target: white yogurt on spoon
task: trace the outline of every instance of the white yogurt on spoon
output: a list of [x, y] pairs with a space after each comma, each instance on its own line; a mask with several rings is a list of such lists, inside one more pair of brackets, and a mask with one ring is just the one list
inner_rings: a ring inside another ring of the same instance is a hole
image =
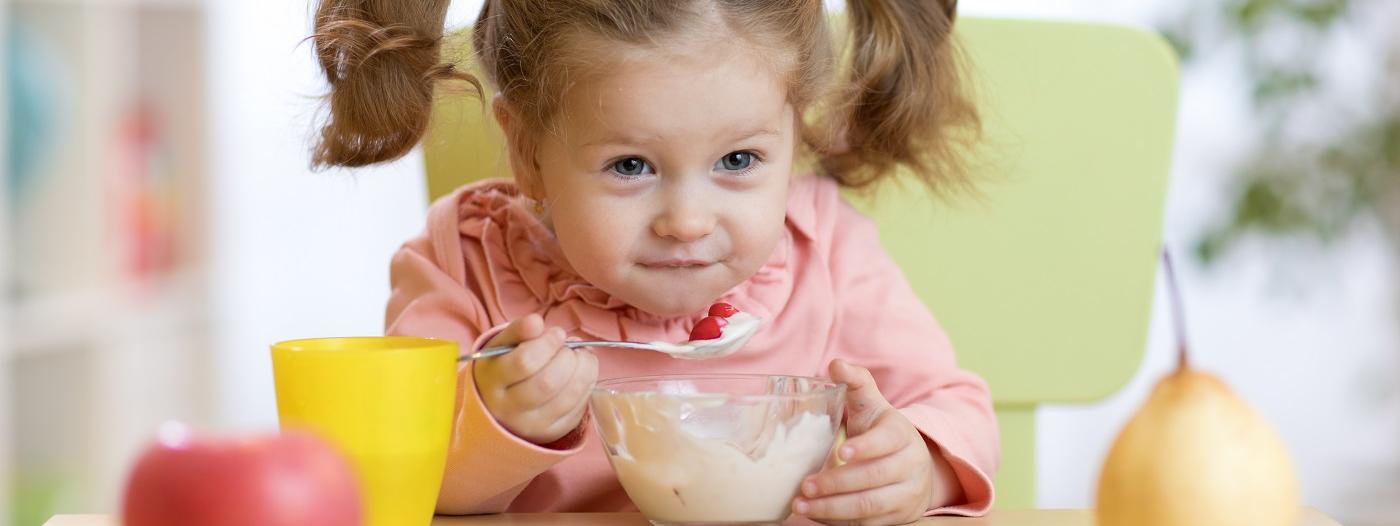
[[720, 337], [715, 339], [691, 340], [679, 344], [657, 341], [647, 343], [660, 351], [680, 359], [703, 359], [721, 357], [732, 354], [742, 348], [752, 337], [762, 323], [762, 318], [743, 312], [736, 312], [727, 318], [728, 324], [722, 327]]

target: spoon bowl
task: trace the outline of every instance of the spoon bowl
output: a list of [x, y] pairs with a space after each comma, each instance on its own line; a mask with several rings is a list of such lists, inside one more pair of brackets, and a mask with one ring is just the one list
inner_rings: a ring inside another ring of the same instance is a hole
[[[566, 341], [563, 346], [571, 349], [582, 348], [621, 348], [651, 351], [665, 354], [682, 359], [705, 359], [726, 356], [737, 351], [751, 339], [762, 322], [761, 318], [750, 316], [742, 317], [735, 315], [720, 337], [708, 340], [694, 340], [678, 344], [667, 342], [605, 341]], [[460, 356], [457, 361], [464, 362], [494, 357], [509, 353], [516, 348], [516, 344], [487, 347], [472, 353]]]

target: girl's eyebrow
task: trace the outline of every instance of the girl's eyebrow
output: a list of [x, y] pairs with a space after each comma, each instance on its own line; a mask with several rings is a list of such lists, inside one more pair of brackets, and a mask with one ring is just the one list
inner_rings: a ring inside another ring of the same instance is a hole
[[[582, 148], [595, 147], [618, 144], [644, 144], [662, 141], [663, 137], [657, 134], [635, 134], [613, 131], [606, 131], [602, 136], [584, 143], [578, 147]], [[781, 132], [777, 129], [764, 126], [746, 128], [737, 133], [733, 134], [730, 142], [740, 142], [766, 136], [780, 136]]]
[[781, 136], [780, 130], [766, 127], [759, 127], [739, 132], [735, 136], [735, 142], [743, 141], [757, 138], [763, 136]]
[[632, 134], [609, 131], [597, 138], [581, 144], [580, 148], [603, 146], [617, 144], [643, 144], [660, 141], [662, 137], [656, 134]]

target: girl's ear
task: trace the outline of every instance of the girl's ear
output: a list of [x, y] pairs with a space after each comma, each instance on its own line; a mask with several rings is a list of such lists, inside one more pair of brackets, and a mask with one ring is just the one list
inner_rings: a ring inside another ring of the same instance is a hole
[[534, 153], [535, 149], [532, 136], [526, 128], [516, 108], [500, 94], [493, 96], [492, 105], [493, 114], [505, 137], [512, 173], [517, 183], [525, 195], [536, 200], [543, 200], [545, 196], [543, 187]]

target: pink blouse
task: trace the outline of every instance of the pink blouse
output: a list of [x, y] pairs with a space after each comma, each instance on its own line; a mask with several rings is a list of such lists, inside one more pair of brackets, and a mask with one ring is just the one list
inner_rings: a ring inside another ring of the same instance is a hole
[[[875, 224], [841, 200], [836, 183], [825, 177], [805, 176], [794, 180], [787, 207], [785, 237], [757, 274], [717, 299], [764, 318], [763, 327], [741, 351], [720, 359], [694, 361], [629, 350], [597, 349], [601, 378], [678, 373], [751, 373], [825, 376], [829, 361], [838, 357], [870, 369], [882, 393], [943, 453], [961, 484], [967, 502], [928, 511], [932, 514], [981, 515], [992, 503], [992, 477], [999, 463], [998, 429], [987, 386], [978, 376], [958, 368], [950, 341], [880, 245]], [[551, 231], [532, 214], [512, 181], [488, 180], [462, 187], [430, 206], [425, 233], [407, 242], [392, 259], [387, 334], [439, 337], [459, 341], [465, 351], [480, 346], [511, 320], [536, 312], [571, 335], [586, 339], [685, 341], [690, 327], [704, 314], [667, 320], [633, 308], [580, 278], [570, 267]], [[542, 447], [516, 437], [492, 418], [479, 397], [468, 365], [459, 372], [455, 425], [438, 513], [610, 511], [636, 510], [619, 484], [588, 421], [559, 442]]]

